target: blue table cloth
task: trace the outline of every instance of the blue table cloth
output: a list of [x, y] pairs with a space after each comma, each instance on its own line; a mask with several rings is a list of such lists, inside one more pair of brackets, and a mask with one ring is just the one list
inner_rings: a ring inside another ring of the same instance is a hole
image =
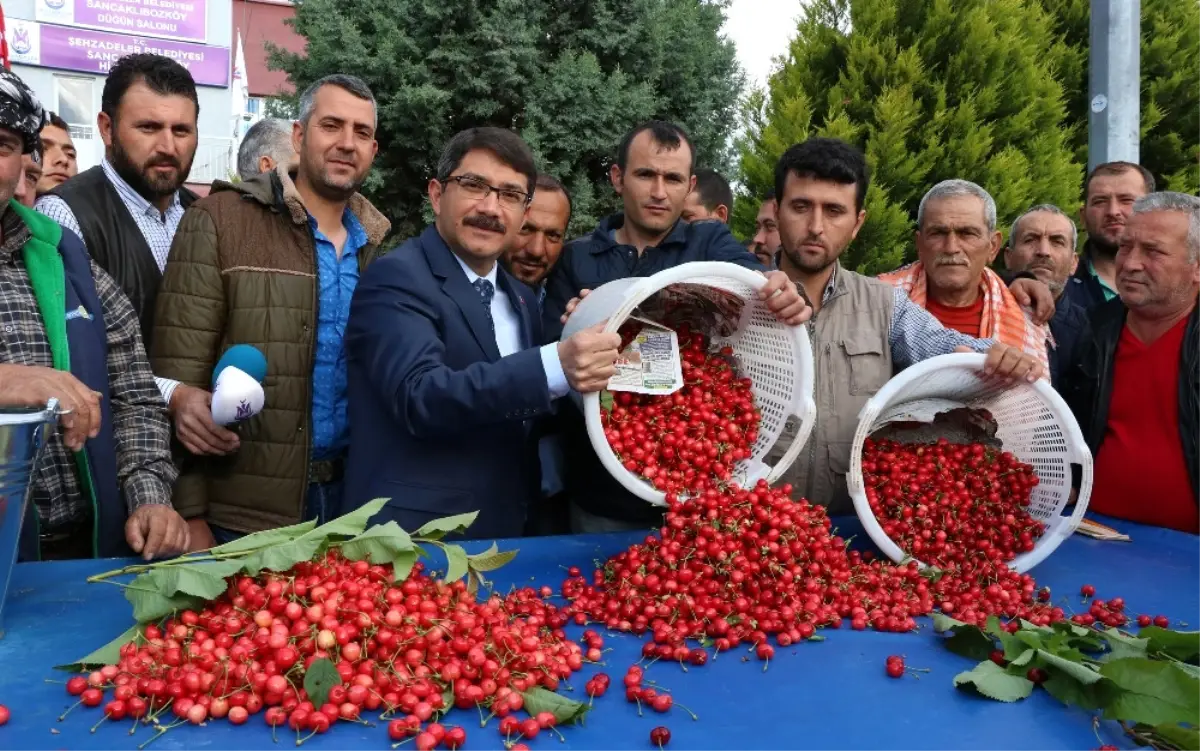
[[[825, 640], [782, 649], [764, 673], [763, 663], [736, 650], [685, 673], [676, 663], [654, 663], [645, 675], [673, 691], [675, 700], [700, 714], [695, 722], [677, 708], [662, 716], [627, 703], [620, 685], [626, 669], [639, 658], [642, 639], [625, 635], [606, 636], [606, 667], [588, 666], [574, 678], [575, 696], [582, 696], [586, 679], [602, 669], [612, 677], [612, 687], [588, 716], [586, 727], [564, 729], [565, 745], [544, 732], [530, 744], [533, 749], [649, 749], [649, 731], [658, 724], [670, 727], [674, 749], [859, 748], [938, 748], [1085, 749], [1109, 743], [1132, 748], [1113, 723], [1102, 724], [1098, 741], [1088, 713], [1061, 705], [1042, 690], [1011, 706], [962, 693], [952, 687], [953, 675], [973, 665], [940, 646], [927, 618], [919, 620], [921, 631], [902, 635], [824, 629]], [[56, 718], [70, 702], [54, 665], [70, 662], [109, 641], [131, 624], [131, 610], [118, 586], [85, 583], [86, 576], [117, 567], [118, 560], [22, 564], [15, 571], [5, 616], [6, 636], [0, 640], [0, 702], [12, 711], [12, 720], [0, 730], [0, 749], [134, 749], [154, 734], [148, 726], [129, 736], [130, 722], [106, 723], [94, 734], [88, 732], [101, 711], [77, 709], [61, 724]], [[1129, 613], [1168, 614], [1176, 627], [1200, 626], [1200, 537], [1104, 519], [1133, 538], [1133, 543], [1099, 542], [1075, 535], [1032, 573], [1069, 609], [1085, 610], [1078, 595], [1080, 584], [1095, 584], [1098, 597], [1125, 596]], [[642, 537], [636, 533], [501, 541], [501, 549], [520, 548], [518, 559], [493, 575], [497, 587], [561, 583], [568, 565], [590, 566]], [[241, 728], [218, 720], [203, 728], [180, 726], [158, 739], [148, 749], [273, 748], [272, 734], [259, 715]], [[341, 723], [304, 744], [313, 749], [389, 749], [385, 728]], [[495, 719], [481, 730], [477, 712], [454, 710], [444, 722], [467, 728], [467, 749], [503, 748]], [[885, 657], [901, 653], [910, 667], [931, 669], [919, 678], [889, 679], [885, 674]], [[294, 747], [294, 733], [279, 732], [279, 747]], [[844, 534], [861, 533], [855, 520], [841, 520]]]

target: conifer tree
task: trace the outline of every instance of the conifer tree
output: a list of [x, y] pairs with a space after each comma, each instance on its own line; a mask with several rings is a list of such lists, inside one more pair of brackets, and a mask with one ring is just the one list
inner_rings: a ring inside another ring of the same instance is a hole
[[[767, 90], [750, 96], [744, 112], [744, 135], [738, 143], [744, 195], [761, 195], [773, 187], [773, 166], [785, 148], [814, 134], [842, 138], [863, 149], [874, 176], [866, 199], [867, 221], [858, 238], [842, 258], [843, 265], [870, 275], [890, 270], [915, 257], [912, 234], [918, 201], [931, 185], [948, 178], [964, 178], [980, 184], [994, 196], [1002, 223], [1034, 203], [1048, 202], [1067, 207], [1077, 206], [1083, 168], [1069, 147], [1076, 125], [1067, 115], [1062, 84], [1055, 77], [1054, 63], [1068, 55], [1041, 5], [1032, 0], [814, 0], [806, 8], [782, 66], [770, 78]], [[735, 202], [735, 228], [745, 233], [752, 227], [756, 200]]]
[[371, 87], [379, 102], [378, 154], [364, 191], [393, 222], [393, 234], [398, 240], [413, 235], [427, 221], [425, 191], [444, 143], [462, 128], [485, 125], [515, 128], [532, 145], [540, 168], [563, 180], [574, 194], [573, 232], [591, 232], [598, 218], [619, 205], [606, 176], [621, 137], [632, 125], [655, 116], [672, 120], [687, 128], [696, 146], [697, 162], [729, 170], [728, 140], [734, 127], [743, 78], [731, 43], [720, 35], [728, 0], [297, 0], [293, 26], [308, 42], [300, 55], [275, 48], [270, 59], [299, 90], [332, 71], [358, 75]]

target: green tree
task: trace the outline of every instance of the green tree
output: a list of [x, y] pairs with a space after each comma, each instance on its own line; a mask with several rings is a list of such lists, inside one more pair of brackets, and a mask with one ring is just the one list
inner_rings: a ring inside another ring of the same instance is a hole
[[297, 0], [293, 26], [308, 42], [303, 55], [272, 49], [271, 65], [286, 72], [298, 90], [333, 71], [361, 76], [373, 90], [379, 103], [378, 154], [364, 191], [392, 220], [397, 239], [414, 235], [425, 222], [425, 191], [443, 145], [455, 132], [468, 127], [486, 125], [514, 128], [531, 144], [542, 169], [565, 181], [575, 201], [574, 232], [590, 232], [599, 218], [619, 205], [606, 177], [621, 137], [632, 125], [655, 116], [681, 123], [694, 138], [698, 162], [727, 168], [732, 162], [728, 147], [743, 80], [731, 43], [720, 35], [728, 0], [320, 0]]
[[[836, 136], [863, 148], [874, 177], [865, 203], [869, 216], [859, 236], [843, 258], [844, 265], [870, 275], [892, 269], [915, 256], [912, 239], [917, 204], [926, 190], [941, 179], [960, 178], [978, 182], [994, 196], [1001, 220], [1009, 220], [1031, 204], [1046, 202], [1076, 206], [1083, 169], [1068, 147], [1075, 125], [1067, 116], [1062, 86], [1055, 77], [1054, 62], [1067, 55], [1045, 12], [1034, 0], [814, 0], [805, 10], [786, 59], [769, 80], [767, 90], [748, 96], [739, 147], [742, 184], [746, 195], [760, 195], [773, 187], [773, 166], [786, 147], [813, 135]], [[735, 229], [745, 233], [752, 226], [755, 201], [745, 199], [735, 206]]]
[[[1196, 0], [1141, 0], [1141, 133], [1140, 162], [1154, 173], [1159, 188], [1195, 194], [1200, 190], [1200, 3]], [[1058, 62], [1059, 78], [1063, 83], [1070, 119], [1078, 123], [1071, 145], [1078, 161], [1086, 165], [1088, 140], [1090, 0], [1041, 0], [1041, 4], [1053, 20], [1055, 33], [1065, 42], [1063, 55]]]

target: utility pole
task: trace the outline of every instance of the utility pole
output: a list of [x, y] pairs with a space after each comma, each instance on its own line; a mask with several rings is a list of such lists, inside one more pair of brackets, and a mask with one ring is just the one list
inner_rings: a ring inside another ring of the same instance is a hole
[[1089, 171], [1099, 164], [1112, 161], [1140, 162], [1140, 0], [1091, 0], [1089, 63], [1089, 134], [1088, 167]]

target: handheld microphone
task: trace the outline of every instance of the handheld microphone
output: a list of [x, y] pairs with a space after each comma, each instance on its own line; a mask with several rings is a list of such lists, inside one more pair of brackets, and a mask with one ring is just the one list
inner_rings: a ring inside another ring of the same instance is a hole
[[261, 384], [267, 374], [267, 364], [264, 354], [254, 346], [241, 344], [230, 347], [222, 356], [214, 369], [211, 407], [213, 420], [216, 424], [224, 426], [243, 421], [260, 412], [264, 408], [265, 395]]

